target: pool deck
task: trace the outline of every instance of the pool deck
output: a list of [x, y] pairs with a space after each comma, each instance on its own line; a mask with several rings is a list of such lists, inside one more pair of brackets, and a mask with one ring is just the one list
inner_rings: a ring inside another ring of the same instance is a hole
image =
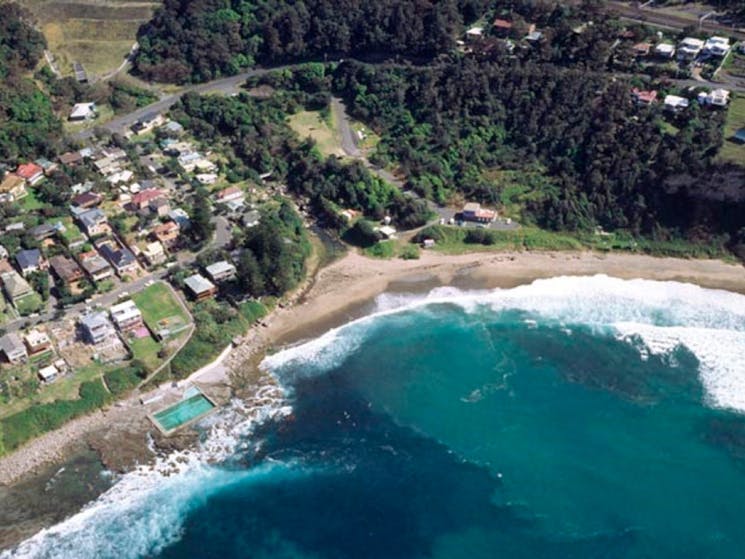
[[[184, 428], [192, 425], [213, 413], [219, 408], [219, 405], [201, 389], [197, 386], [192, 384], [186, 387], [180, 399], [154, 411], [147, 413], [147, 417], [163, 436], [167, 437], [175, 433]], [[156, 418], [156, 415], [180, 404], [187, 398], [186, 394], [191, 390], [195, 390], [213, 406], [210, 409], [167, 431]]]

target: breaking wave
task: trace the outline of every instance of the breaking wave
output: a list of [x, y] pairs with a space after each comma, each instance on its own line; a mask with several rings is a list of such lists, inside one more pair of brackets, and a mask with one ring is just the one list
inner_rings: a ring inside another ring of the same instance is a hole
[[291, 384], [293, 379], [287, 375], [316, 374], [338, 366], [390, 317], [415, 319], [416, 314], [438, 305], [456, 305], [469, 314], [494, 313], [517, 310], [526, 314], [525, 322], [552, 323], [563, 327], [581, 325], [616, 334], [618, 338], [636, 345], [639, 339], [644, 345], [642, 352], [659, 354], [671, 352], [683, 344], [700, 362], [699, 373], [710, 405], [745, 411], [745, 296], [731, 292], [703, 288], [692, 284], [643, 280], [625, 280], [598, 275], [589, 277], [560, 277], [542, 280], [514, 288], [485, 291], [463, 291], [449, 287], [436, 289], [424, 295], [383, 294], [376, 300], [376, 311], [309, 342], [295, 346], [265, 358], [262, 366], [272, 371], [282, 380]]
[[224, 410], [203, 421], [206, 436], [197, 449], [175, 452], [156, 460], [153, 466], [144, 466], [126, 474], [104, 494], [77, 514], [27, 540], [15, 549], [0, 554], [0, 559], [63, 559], [136, 558], [157, 555], [160, 551], [180, 538], [184, 520], [190, 511], [203, 505], [209, 497], [235, 484], [243, 484], [283, 475], [297, 475], [302, 469], [297, 464], [273, 462], [247, 470], [235, 470], [214, 465], [223, 462], [250, 443], [249, 436], [256, 426], [270, 419], [289, 415], [292, 410], [286, 401], [283, 390], [275, 384], [267, 384], [258, 390], [255, 396], [247, 401], [236, 400]]

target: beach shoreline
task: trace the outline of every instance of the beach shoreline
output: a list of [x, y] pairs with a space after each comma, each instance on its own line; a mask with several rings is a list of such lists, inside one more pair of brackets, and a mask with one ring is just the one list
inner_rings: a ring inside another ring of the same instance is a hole
[[[84, 443], [104, 456], [109, 448], [117, 448], [117, 458], [102, 458], [105, 466], [123, 472], [156, 457], [146, 441], [154, 430], [147, 419], [148, 407], [140, 403], [161, 392], [165, 400], [175, 398], [185, 385], [196, 383], [209, 389], [222, 391], [222, 400], [227, 401], [232, 393], [240, 395], [239, 385], [250, 389], [261, 359], [266, 353], [319, 336], [330, 329], [340, 326], [373, 310], [375, 298], [384, 292], [425, 293], [438, 286], [451, 286], [465, 290], [507, 288], [530, 283], [538, 279], [562, 276], [589, 276], [602, 274], [623, 279], [643, 279], [692, 283], [708, 288], [745, 293], [745, 270], [742, 266], [714, 260], [694, 260], [652, 257], [643, 255], [551, 252], [442, 254], [425, 250], [418, 260], [387, 260], [371, 259], [351, 250], [349, 253], [313, 274], [303, 286], [247, 333], [237, 346], [223, 352], [215, 362], [174, 385], [170, 383], [146, 394], [135, 394], [110, 406], [106, 409], [72, 421], [61, 428], [36, 439], [12, 454], [0, 459], [0, 485], [12, 486], [63, 462]], [[194, 443], [195, 437], [185, 436], [175, 441], [167, 440], [160, 452]], [[0, 549], [7, 545], [8, 541], [0, 541]]]

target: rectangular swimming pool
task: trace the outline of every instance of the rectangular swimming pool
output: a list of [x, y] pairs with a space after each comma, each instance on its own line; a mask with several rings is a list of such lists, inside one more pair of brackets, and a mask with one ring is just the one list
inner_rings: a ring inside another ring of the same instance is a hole
[[185, 399], [180, 402], [153, 414], [153, 418], [166, 434], [209, 413], [216, 407], [206, 396], [199, 392]]

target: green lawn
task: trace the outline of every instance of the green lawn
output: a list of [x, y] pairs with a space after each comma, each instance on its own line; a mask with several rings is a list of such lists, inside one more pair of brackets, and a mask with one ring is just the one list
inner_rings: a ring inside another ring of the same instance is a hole
[[159, 365], [161, 360], [158, 356], [161, 346], [157, 341], [150, 336], [142, 338], [132, 339], [128, 342], [134, 358], [142, 362], [147, 370], [152, 371], [156, 369]]
[[719, 159], [740, 163], [745, 162], [745, 145], [735, 143], [731, 139], [735, 132], [741, 128], [745, 127], [745, 94], [741, 93], [733, 94], [728, 111], [724, 129], [724, 142], [719, 154]]
[[33, 211], [38, 210], [46, 206], [45, 204], [38, 199], [36, 191], [32, 187], [27, 189], [28, 194], [20, 200], [20, 205], [23, 210], [29, 211]]
[[164, 282], [158, 282], [133, 295], [133, 300], [142, 313], [146, 323], [152, 331], [156, 332], [164, 328], [177, 329], [186, 325], [190, 322], [190, 318], [175, 298], [173, 291]]
[[25, 316], [38, 311], [42, 308], [43, 302], [40, 295], [33, 293], [15, 301], [15, 305], [20, 315]]
[[340, 139], [333, 118], [333, 113], [325, 120], [320, 111], [301, 111], [291, 116], [289, 120], [289, 125], [298, 135], [302, 140], [310, 136], [316, 143], [318, 149], [323, 156], [328, 156], [333, 155], [340, 156], [344, 156], [344, 152], [341, 146]]
[[78, 227], [73, 221], [71, 217], [68, 217], [62, 220], [62, 222], [65, 228], [65, 231], [61, 233], [62, 238], [66, 241], [68, 245], [74, 244], [80, 241], [85, 241], [85, 237]]

